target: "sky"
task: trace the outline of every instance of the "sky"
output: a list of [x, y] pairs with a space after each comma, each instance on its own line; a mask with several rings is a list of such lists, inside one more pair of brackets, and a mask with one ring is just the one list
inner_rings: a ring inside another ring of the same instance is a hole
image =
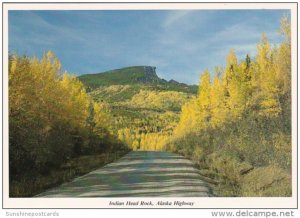
[[198, 84], [199, 76], [206, 68], [212, 72], [215, 66], [225, 66], [226, 56], [231, 48], [235, 49], [239, 60], [244, 59], [247, 53], [253, 58], [256, 53], [256, 46], [260, 39], [263, 32], [267, 34], [268, 38], [272, 45], [277, 45], [283, 40], [278, 31], [281, 17], [290, 13], [288, 10], [158, 10], [118, 11], [114, 10], [106, 11], [55, 11], [46, 10], [42, 11], [9, 11], [9, 52], [24, 55], [42, 57], [43, 53], [49, 50], [53, 51], [62, 64], [62, 68], [70, 73], [78, 75], [92, 73], [96, 73], [124, 67], [145, 65], [156, 66], [158, 76], [168, 80], [172, 79], [189, 84]]

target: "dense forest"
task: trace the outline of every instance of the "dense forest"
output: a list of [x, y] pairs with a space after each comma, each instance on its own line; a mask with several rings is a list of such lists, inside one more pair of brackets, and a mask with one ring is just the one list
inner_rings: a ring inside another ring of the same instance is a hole
[[209, 179], [217, 196], [291, 196], [291, 32], [289, 19], [285, 16], [281, 21], [280, 33], [285, 38], [280, 45], [272, 46], [264, 33], [258, 45], [255, 57], [246, 56], [243, 60], [239, 60], [233, 49], [229, 51], [225, 67], [216, 67], [214, 72], [204, 71], [200, 77], [199, 86], [191, 86], [171, 80], [167, 81], [158, 77], [153, 67], [141, 66], [125, 68], [102, 73], [76, 77], [62, 71], [60, 62], [52, 52], [47, 52], [41, 59], [13, 54], [9, 56], [9, 154], [10, 196], [32, 196], [48, 188], [69, 180], [114, 160], [131, 150], [140, 150], [169, 151], [181, 154], [190, 159], [198, 166], [202, 175]]
[[[117, 158], [128, 151], [127, 147], [113, 135], [109, 128], [111, 123], [109, 114], [104, 104], [94, 102], [86, 92], [81, 82], [75, 77], [61, 71], [59, 61], [51, 52], [47, 52], [41, 60], [13, 54], [9, 59], [9, 162], [10, 196], [29, 196], [57, 183], [69, 180], [72, 176], [84, 173], [100, 165]], [[107, 154], [99, 157], [95, 154]], [[93, 155], [89, 157], [84, 155]]]
[[202, 169], [202, 173], [215, 179], [217, 184], [217, 193], [222, 196], [291, 196], [291, 31], [288, 18], [284, 17], [281, 21], [280, 33], [284, 36], [284, 40], [280, 45], [272, 47], [268, 41], [267, 37], [264, 33], [257, 47], [257, 55], [252, 59], [248, 54], [245, 59], [238, 62], [234, 49], [229, 52], [225, 69], [216, 68], [212, 79], [210, 72], [206, 71], [201, 74], [198, 95], [182, 107], [180, 120], [166, 149], [174, 152], [178, 152], [192, 159]]

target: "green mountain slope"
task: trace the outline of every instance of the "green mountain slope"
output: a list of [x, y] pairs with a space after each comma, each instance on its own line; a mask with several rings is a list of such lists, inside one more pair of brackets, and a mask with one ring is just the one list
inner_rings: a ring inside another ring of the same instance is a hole
[[147, 86], [147, 89], [158, 90], [174, 91], [178, 91], [192, 93], [196, 94], [197, 90], [197, 85], [189, 85], [182, 83], [180, 83], [174, 80], [167, 81], [158, 77], [156, 73], [156, 67], [148, 66], [133, 66], [104, 72], [95, 74], [88, 74], [82, 75], [78, 77], [86, 86], [93, 90], [103, 86], [122, 85]]

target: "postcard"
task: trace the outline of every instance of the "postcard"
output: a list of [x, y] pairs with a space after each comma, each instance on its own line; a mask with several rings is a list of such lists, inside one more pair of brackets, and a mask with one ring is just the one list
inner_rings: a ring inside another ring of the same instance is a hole
[[178, 208], [297, 208], [297, 58], [298, 54], [297, 33], [297, 3], [106, 3], [19, 3], [3, 2], [3, 208]]

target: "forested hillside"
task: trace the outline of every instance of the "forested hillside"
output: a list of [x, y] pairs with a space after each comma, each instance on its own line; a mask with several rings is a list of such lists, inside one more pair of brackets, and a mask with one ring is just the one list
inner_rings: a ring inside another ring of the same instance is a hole
[[172, 141], [167, 145], [166, 149], [183, 154], [191, 159], [201, 167], [202, 173], [215, 179], [217, 184], [217, 193], [222, 196], [291, 196], [291, 46], [290, 25], [286, 17], [281, 20], [280, 32], [284, 37], [284, 41], [278, 46], [271, 46], [266, 35], [262, 35], [261, 41], [257, 44], [257, 53], [255, 57], [246, 56], [244, 60], [238, 61], [234, 50], [229, 51], [226, 66], [222, 71], [215, 72], [215, 77], [211, 79], [211, 73], [206, 71], [201, 74], [198, 95], [182, 107], [179, 123], [174, 132]]
[[113, 124], [111, 129], [118, 138], [120, 140], [134, 150], [163, 150], [165, 145], [171, 136], [176, 125], [179, 120], [181, 106], [192, 98], [197, 93], [197, 86], [192, 86], [177, 82], [173, 80], [167, 81], [158, 77], [156, 73], [155, 67], [145, 66], [140, 66], [136, 67], [129, 67], [97, 74], [93, 74], [83, 75], [79, 77], [89, 91], [89, 94], [95, 102], [99, 102], [107, 108], [110, 113]]

